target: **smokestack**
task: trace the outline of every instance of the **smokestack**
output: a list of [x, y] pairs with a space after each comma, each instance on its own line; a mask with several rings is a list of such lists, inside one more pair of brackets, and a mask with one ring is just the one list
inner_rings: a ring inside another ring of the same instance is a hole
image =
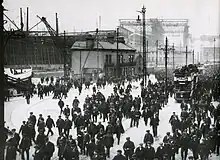
[[58, 36], [59, 32], [58, 19], [57, 12], [56, 14], [56, 36]]
[[29, 8], [27, 6], [27, 15], [26, 19], [27, 17], [26, 28], [27, 33], [29, 29]]
[[20, 25], [21, 29], [20, 27], [21, 31], [23, 31], [23, 27], [24, 27], [23, 21], [22, 8], [20, 8]]

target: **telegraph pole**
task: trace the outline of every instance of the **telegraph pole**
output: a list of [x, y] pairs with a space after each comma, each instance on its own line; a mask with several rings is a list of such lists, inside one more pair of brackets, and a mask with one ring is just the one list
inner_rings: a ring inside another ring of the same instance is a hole
[[96, 30], [96, 41], [97, 45], [96, 43], [97, 51], [97, 77], [98, 79], [99, 66], [99, 54], [98, 41], [98, 27]]
[[148, 41], [147, 39], [146, 46], [146, 66], [145, 79], [145, 85], [147, 85], [148, 69], [147, 70], [148, 64]]
[[188, 63], [188, 54], [187, 50], [188, 50], [186, 45], [186, 58], [185, 56], [186, 60], [186, 67]]
[[66, 81], [67, 75], [67, 60], [66, 57], [67, 59], [66, 53], [67, 55], [66, 50], [66, 33], [64, 30], [64, 47], [63, 45], [64, 53], [64, 81]]
[[116, 57], [117, 55], [116, 60], [116, 77], [119, 78], [119, 62], [120, 64], [119, 59], [119, 52], [118, 54], [119, 47], [118, 42], [119, 32], [119, 28], [117, 28], [116, 35], [117, 51]]
[[194, 49], [192, 55], [193, 53], [193, 65], [194, 63]]
[[4, 58], [5, 60], [4, 51], [4, 31], [3, 33], [4, 25], [4, 20], [3, 15], [4, 8], [2, 2], [3, 4], [3, 0], [1, 0], [0, 11], [0, 47], [1, 53], [0, 51], [1, 56], [0, 60], [1, 64], [0, 73], [0, 84], [3, 84], [1, 85], [0, 86], [0, 131], [1, 129], [0, 136], [0, 159], [4, 160], [4, 143], [5, 145], [4, 136], [4, 104], [4, 86], [5, 81], [4, 72], [4, 63], [5, 65]]
[[175, 68], [175, 61], [174, 48], [174, 42], [172, 47], [173, 59], [173, 71]]
[[146, 62], [146, 25], [145, 18], [146, 8], [143, 6], [141, 13], [142, 13], [143, 27], [143, 78], [144, 86], [146, 86], [146, 80], [147, 76], [146, 78], [147, 73]]
[[215, 43], [216, 39], [214, 37], [214, 73], [215, 71]]
[[156, 67], [158, 67], [158, 40], [156, 40]]
[[167, 78], [167, 62], [168, 48], [168, 40], [166, 36], [165, 49], [165, 91], [166, 105], [168, 101], [167, 97], [168, 99], [167, 90], [168, 83]]

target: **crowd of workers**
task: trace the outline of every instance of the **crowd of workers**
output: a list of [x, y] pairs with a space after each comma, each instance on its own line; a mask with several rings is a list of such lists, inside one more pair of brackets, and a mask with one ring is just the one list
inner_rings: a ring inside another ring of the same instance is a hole
[[[167, 132], [158, 148], [153, 147], [158, 135], [158, 127], [160, 123], [160, 111], [166, 106], [168, 97], [173, 95], [173, 86], [171, 81], [168, 85], [168, 96], [166, 97], [164, 92], [165, 84], [163, 80], [154, 84], [149, 81], [146, 88], [142, 86], [140, 96], [132, 96], [133, 85], [131, 81], [126, 86], [124, 80], [113, 82], [115, 84], [111, 96], [105, 97], [99, 88], [104, 88], [109, 84], [104, 80], [99, 80], [96, 86], [92, 86], [93, 96], [87, 96], [84, 102], [80, 102], [75, 95], [72, 105], [64, 103], [63, 99], [69, 96], [68, 92], [72, 86], [79, 91], [80, 96], [83, 86], [80, 81], [70, 81], [66, 84], [61, 84], [58, 79], [54, 85], [50, 84], [49, 86], [37, 85], [37, 93], [41, 100], [45, 94], [47, 97], [52, 91], [54, 95], [53, 98], [58, 99], [58, 105], [60, 108], [60, 115], [55, 122], [49, 114], [46, 120], [41, 114], [37, 119], [32, 111], [27, 121], [23, 121], [19, 131], [5, 129], [6, 152], [6, 160], [15, 160], [18, 151], [21, 155], [22, 159], [30, 159], [30, 149], [34, 144], [35, 150], [33, 154], [34, 160], [50, 160], [53, 156], [57, 145], [59, 160], [79, 160], [80, 155], [86, 155], [92, 160], [104, 160], [110, 157], [110, 152], [111, 148], [120, 143], [121, 135], [125, 133], [123, 124], [123, 120], [130, 119], [130, 127], [139, 127], [139, 121], [143, 120], [146, 126], [151, 126], [153, 133], [147, 130], [142, 143], [138, 146], [135, 146], [130, 137], [127, 137], [122, 149], [117, 151], [117, 155], [112, 160], [151, 160], [155, 159], [162, 160], [174, 160], [180, 149], [181, 160], [186, 160], [189, 149], [193, 154], [193, 159], [198, 159], [207, 160], [209, 156], [215, 153], [219, 156], [220, 142], [220, 105], [216, 109], [211, 102], [213, 96], [208, 88], [196, 98], [189, 102], [182, 102], [180, 106], [181, 108], [181, 115], [177, 115], [174, 111], [169, 120], [173, 131]], [[59, 136], [55, 145], [47, 138], [54, 135], [54, 128], [58, 129]], [[89, 88], [90, 84], [85, 82], [85, 89]], [[73, 129], [77, 134], [76, 138], [73, 138]], [[79, 107], [79, 103], [83, 103], [83, 107]], [[106, 121], [108, 125], [103, 125]]]

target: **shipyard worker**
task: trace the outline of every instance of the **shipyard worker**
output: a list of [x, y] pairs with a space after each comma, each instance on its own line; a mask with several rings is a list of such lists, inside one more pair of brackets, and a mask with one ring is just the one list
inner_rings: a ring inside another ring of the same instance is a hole
[[116, 135], [118, 141], [117, 142], [118, 146], [120, 144], [120, 140], [121, 134], [123, 134], [125, 131], [123, 126], [121, 122], [122, 121], [117, 121], [115, 126], [114, 127], [114, 132]]
[[44, 155], [44, 159], [47, 160], [51, 160], [52, 157], [55, 150], [55, 147], [53, 143], [49, 141], [49, 139], [47, 136], [45, 139]]
[[134, 152], [135, 147], [134, 142], [131, 141], [129, 136], [128, 138], [127, 136], [126, 140], [128, 140], [124, 143], [123, 147], [125, 156], [127, 160], [128, 160], [129, 157], [129, 160], [132, 156]]
[[144, 137], [144, 141], [143, 141], [146, 145], [149, 141], [152, 145], [154, 142], [154, 140], [152, 134], [151, 135], [150, 130], [147, 130], [145, 136]]
[[15, 146], [12, 138], [8, 140], [6, 144], [7, 145], [6, 150], [6, 160], [16, 160], [17, 151], [17, 147]]
[[117, 154], [118, 155], [114, 156], [113, 160], [126, 160], [126, 158], [123, 154], [122, 156], [122, 151], [121, 150], [117, 150]]
[[21, 151], [21, 156], [22, 160], [26, 159], [24, 158], [24, 154], [26, 151], [26, 156], [27, 160], [29, 160], [29, 152], [31, 144], [31, 139], [27, 136], [23, 136], [23, 137], [19, 146], [19, 147]]
[[63, 132], [64, 122], [64, 120], [60, 117], [62, 116], [59, 116], [56, 122], [56, 127], [58, 128], [58, 132], [60, 136], [62, 132]]
[[30, 100], [31, 96], [29, 92], [27, 91], [25, 95], [25, 97], [27, 104], [30, 104]]
[[78, 87], [79, 95], [81, 94], [82, 90], [82, 83], [80, 83]]
[[172, 141], [172, 135], [171, 137], [170, 132], [167, 132], [164, 138], [163, 139], [163, 143], [165, 144], [170, 143], [171, 139]]
[[64, 134], [67, 136], [69, 136], [69, 132], [72, 127], [72, 123], [68, 118], [68, 116], [67, 116], [64, 122]]
[[67, 117], [71, 116], [70, 115], [70, 110], [69, 105], [66, 105], [66, 108], [64, 108], [63, 114]]
[[48, 117], [46, 121], [46, 126], [48, 129], [47, 137], [49, 134], [50, 132], [52, 137], [53, 135], [52, 127], [55, 127], [55, 125], [54, 121], [50, 116], [49, 114]]
[[145, 147], [144, 149], [143, 144], [142, 142], [139, 146], [139, 147], [136, 148], [135, 152], [137, 159], [138, 160], [145, 160]]
[[106, 135], [105, 135], [103, 139], [106, 149], [107, 153], [107, 157], [110, 158], [110, 148], [113, 147], [114, 141], [113, 135], [109, 130]]
[[34, 112], [30, 112], [30, 114], [29, 118], [33, 125], [34, 127], [36, 123], [36, 116], [32, 113]]
[[157, 135], [157, 128], [159, 125], [159, 119], [158, 114], [153, 114], [155, 115], [151, 118], [150, 125], [151, 127], [152, 125], [153, 134], [155, 138]]
[[134, 114], [134, 127], [135, 125], [138, 129], [139, 124], [139, 121], [141, 116], [141, 112], [137, 109], [135, 109]]
[[29, 133], [29, 129], [27, 125], [26, 126], [26, 121], [23, 121], [21, 126], [19, 130], [19, 135], [21, 132], [22, 136], [24, 135], [27, 135]]
[[92, 89], [93, 89], [93, 93], [96, 93], [96, 86], [94, 85]]
[[165, 151], [164, 153], [164, 148], [163, 143], [159, 143], [159, 147], [157, 149], [155, 156], [158, 160], [163, 160], [164, 155]]
[[91, 139], [91, 142], [88, 144], [87, 149], [88, 154], [90, 158], [90, 160], [93, 156], [94, 152], [96, 149], [95, 139]]
[[61, 115], [63, 111], [64, 103], [61, 98], [58, 103], [58, 107], [59, 105], [61, 112], [60, 110], [60, 115]]
[[80, 102], [79, 101], [77, 97], [75, 97], [75, 99], [73, 101], [72, 106], [73, 108], [77, 108]]
[[149, 160], [153, 160], [155, 157], [155, 149], [151, 146], [151, 142], [148, 142], [145, 150], [145, 159]]

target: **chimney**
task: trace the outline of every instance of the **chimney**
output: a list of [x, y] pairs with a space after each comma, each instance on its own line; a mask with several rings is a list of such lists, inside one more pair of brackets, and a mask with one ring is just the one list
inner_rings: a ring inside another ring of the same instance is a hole
[[118, 43], [122, 43], [125, 44], [125, 40], [124, 37], [118, 37]]
[[86, 38], [86, 48], [91, 49], [94, 47], [94, 37], [91, 36], [93, 35], [88, 35]]
[[115, 41], [114, 35], [108, 34], [107, 36], [107, 40], [108, 42], [113, 44]]

